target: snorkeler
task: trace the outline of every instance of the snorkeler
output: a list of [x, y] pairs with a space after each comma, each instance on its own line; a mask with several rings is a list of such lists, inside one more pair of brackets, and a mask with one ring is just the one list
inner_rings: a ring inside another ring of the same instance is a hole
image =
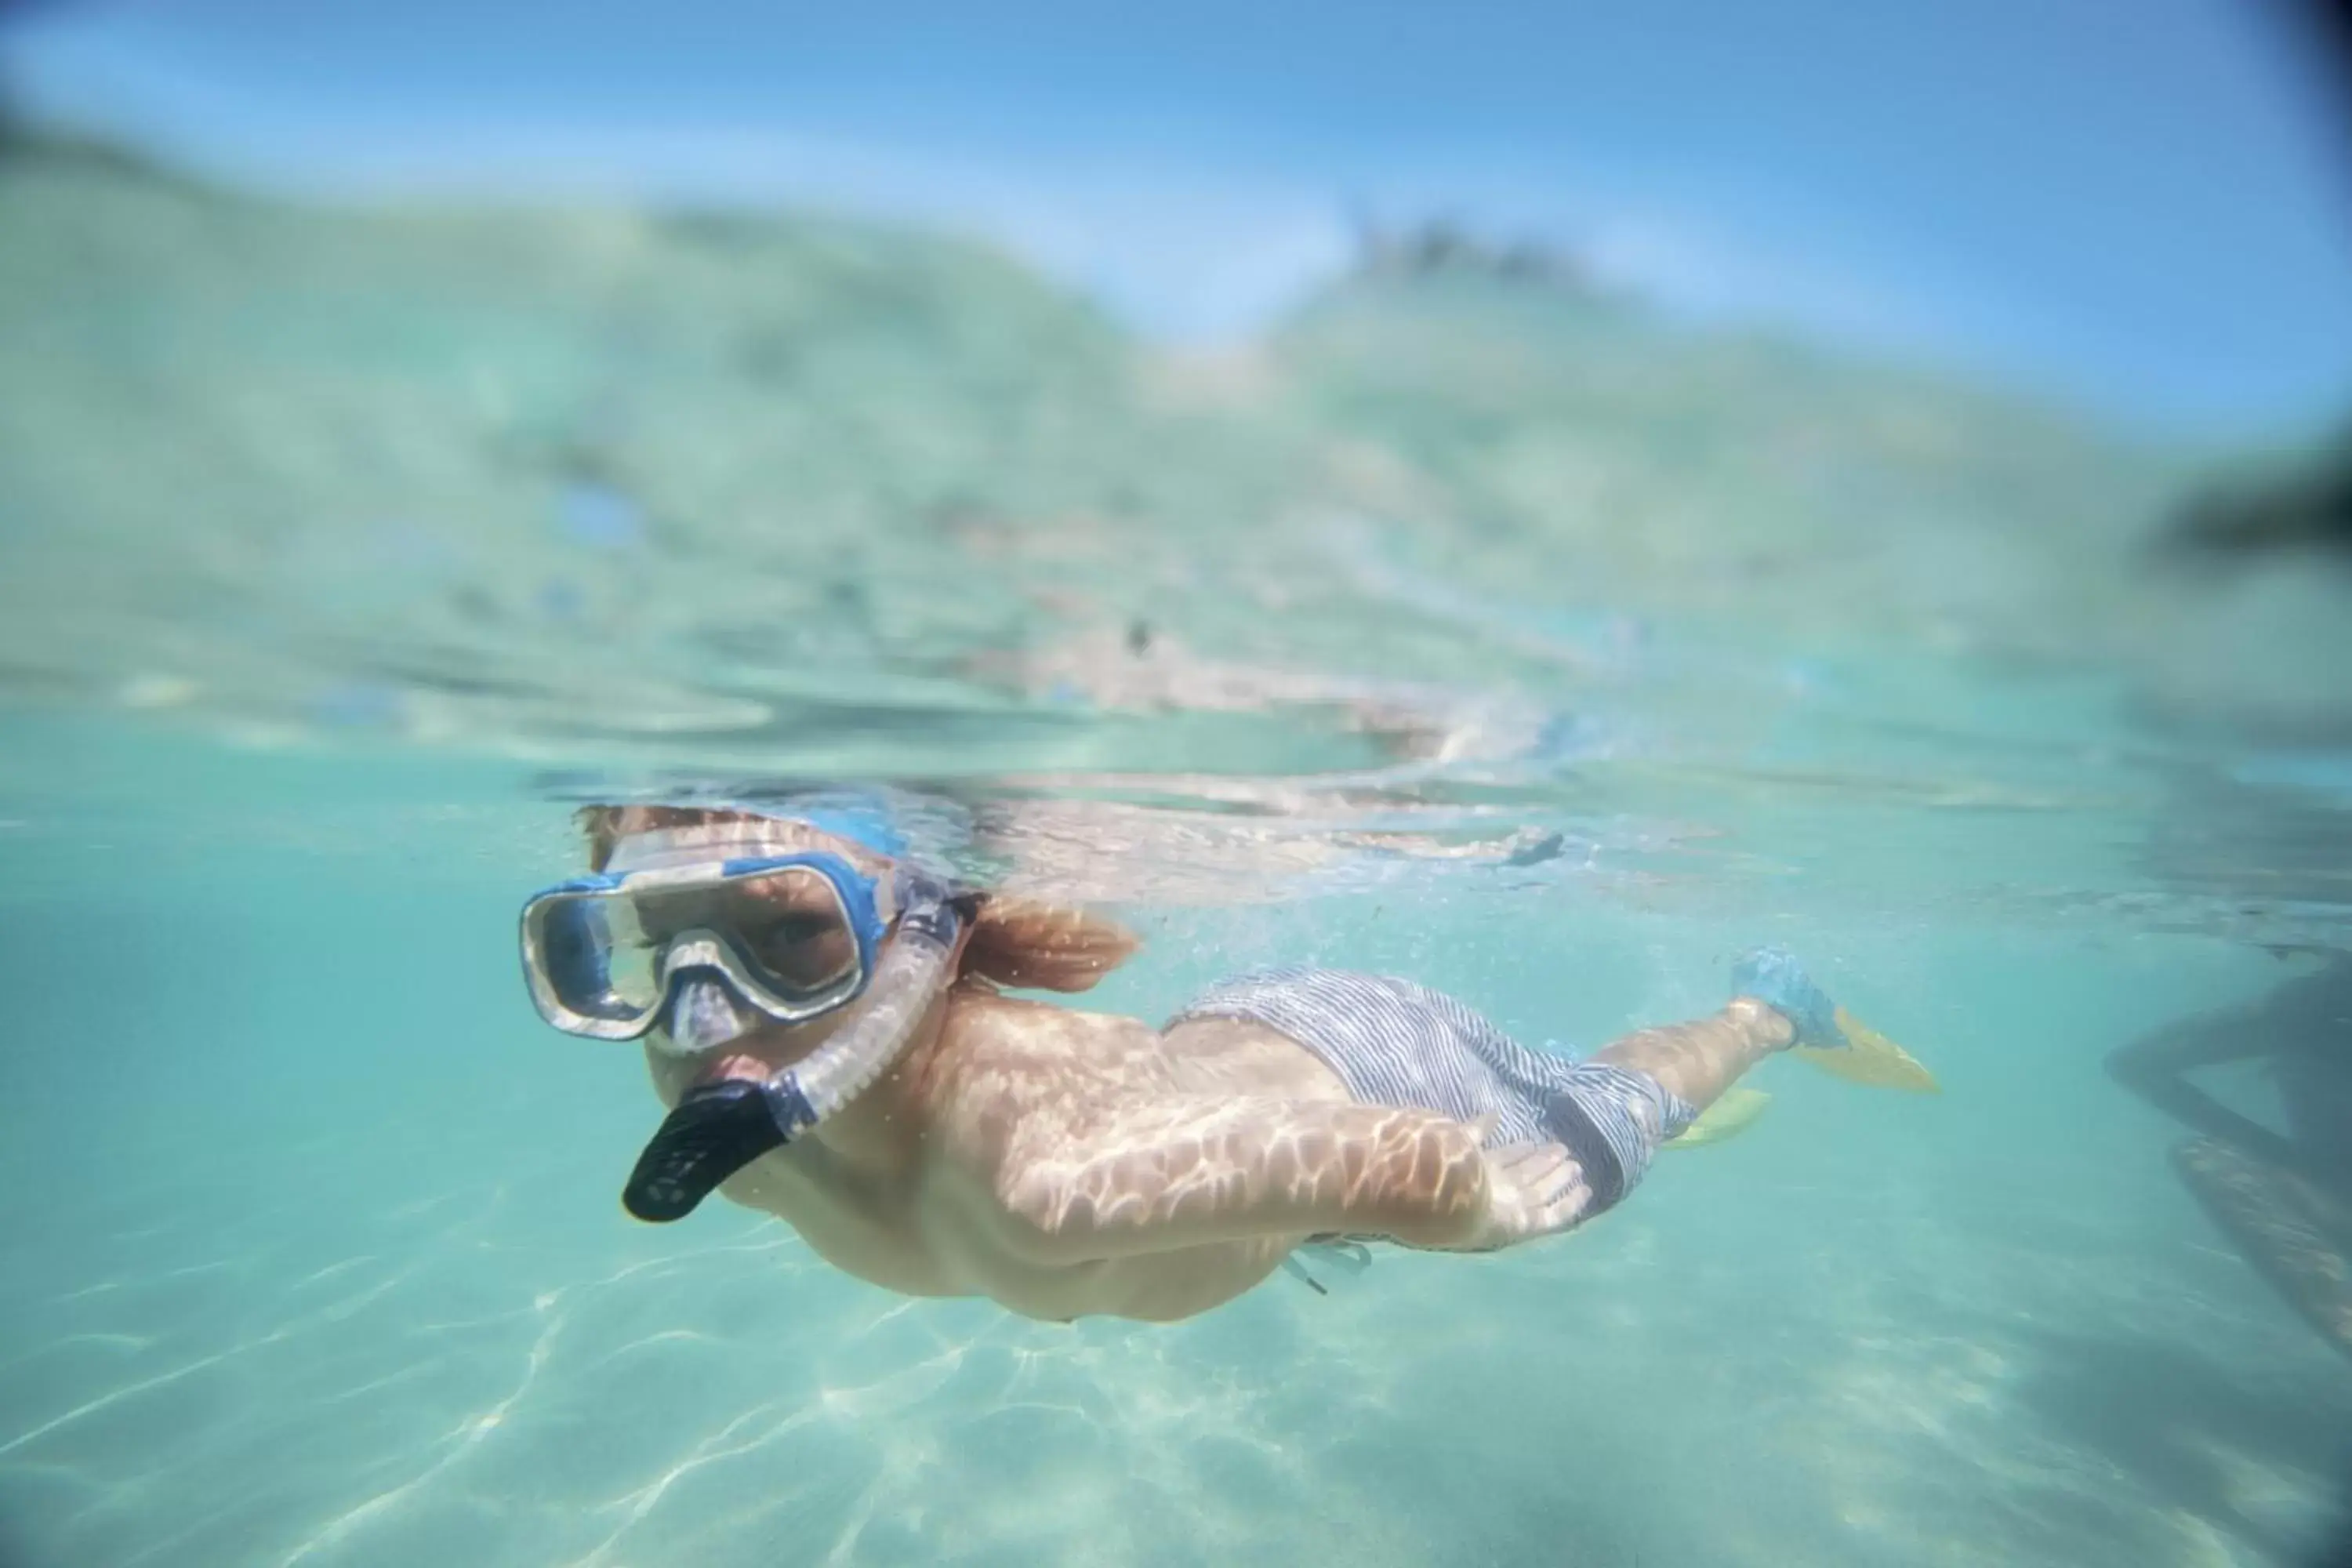
[[524, 969], [535, 1005], [554, 1026], [585, 1037], [643, 1041], [656, 1092], [671, 1109], [626, 1183], [625, 1205], [646, 1221], [681, 1218], [712, 1191], [789, 1221], [820, 1256], [849, 1273], [908, 1295], [988, 1297], [1018, 1314], [1058, 1321], [1092, 1314], [1172, 1321], [1250, 1290], [1310, 1240], [1372, 1237], [1427, 1249], [1488, 1251], [1570, 1229], [1622, 1202], [1659, 1150], [1764, 1058], [1797, 1047], [1832, 1065], [1865, 1055], [1923, 1070], [1841, 1012], [1785, 953], [1758, 952], [1734, 970], [1734, 999], [1709, 1019], [1640, 1031], [1580, 1061], [1524, 1048], [1461, 1003], [1405, 981], [1323, 970], [1265, 973], [1213, 989], [1165, 1026], [1002, 995], [1000, 986], [1080, 993], [1130, 954], [1137, 940], [1098, 916], [950, 885], [918, 869], [886, 816], [820, 796], [769, 811], [651, 805], [596, 806], [583, 813], [593, 872], [530, 900], [520, 922]]
[[[2189, 1017], [2115, 1049], [2106, 1061], [2111, 1076], [2196, 1134], [2171, 1152], [2179, 1177], [2239, 1251], [2324, 1338], [2352, 1355], [2352, 960], [2336, 954], [2324, 968], [2283, 985], [2252, 1005]], [[2247, 1060], [2269, 1065], [2278, 1091], [2282, 1127], [2276, 1130], [2219, 1100], [2189, 1077], [2194, 1071]]]

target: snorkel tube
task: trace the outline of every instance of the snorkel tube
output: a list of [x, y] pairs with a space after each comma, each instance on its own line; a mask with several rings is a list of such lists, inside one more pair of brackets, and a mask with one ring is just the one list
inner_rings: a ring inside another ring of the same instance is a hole
[[901, 883], [902, 914], [867, 985], [865, 1009], [806, 1059], [761, 1079], [720, 1079], [701, 1084], [685, 1093], [645, 1148], [623, 1193], [624, 1206], [636, 1218], [656, 1224], [674, 1221], [691, 1212], [718, 1184], [751, 1161], [801, 1136], [862, 1094], [903, 1055], [924, 1015], [951, 979], [955, 945], [967, 912], [937, 880], [910, 875]]

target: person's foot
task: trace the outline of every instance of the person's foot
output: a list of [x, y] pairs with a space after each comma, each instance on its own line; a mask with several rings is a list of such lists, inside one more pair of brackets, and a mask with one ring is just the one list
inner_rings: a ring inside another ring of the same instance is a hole
[[1747, 996], [1764, 1003], [1790, 1021], [1796, 1030], [1793, 1045], [1815, 1048], [1842, 1048], [1852, 1045], [1838, 1023], [1838, 1007], [1806, 973], [1793, 954], [1782, 947], [1756, 948], [1735, 962], [1732, 972], [1732, 994], [1736, 997]]

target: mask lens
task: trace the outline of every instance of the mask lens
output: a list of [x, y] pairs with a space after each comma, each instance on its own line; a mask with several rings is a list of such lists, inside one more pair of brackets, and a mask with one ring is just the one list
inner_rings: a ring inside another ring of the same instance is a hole
[[653, 952], [638, 933], [625, 907], [608, 899], [589, 895], [551, 897], [538, 910], [537, 935], [541, 969], [547, 985], [562, 1006], [588, 1017], [616, 1020], [642, 1015], [653, 1006], [657, 997]]
[[688, 931], [705, 931], [720, 937], [754, 981], [784, 997], [814, 994], [854, 979], [859, 960], [858, 945], [847, 909], [831, 879], [812, 867], [790, 867], [734, 877], [709, 885], [643, 891], [635, 897], [634, 910], [649, 946], [656, 947]]
[[830, 880], [813, 869], [795, 868], [739, 879], [727, 886], [725, 919], [719, 929], [730, 933], [741, 959], [786, 994], [816, 993], [852, 978], [859, 960], [858, 945], [840, 895]]
[[540, 945], [545, 974], [558, 994], [568, 1003], [596, 997], [607, 990], [605, 956], [609, 944], [608, 925], [602, 910], [581, 900], [551, 901], [541, 915]]
[[640, 941], [615, 944], [609, 959], [610, 989], [614, 996], [631, 1010], [640, 1012], [656, 1005], [660, 989], [655, 950]]

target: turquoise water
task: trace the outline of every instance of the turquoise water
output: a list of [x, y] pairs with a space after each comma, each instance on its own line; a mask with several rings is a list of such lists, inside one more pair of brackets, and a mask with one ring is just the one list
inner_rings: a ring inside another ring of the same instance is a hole
[[[42, 1563], [2294, 1563], [2325, 1540], [2352, 1454], [2352, 1374], [2206, 1222], [2166, 1162], [2177, 1132], [2106, 1080], [2104, 1052], [2185, 1012], [2255, 996], [2347, 945], [2343, 578], [2309, 561], [2170, 563], [2156, 535], [2219, 455], [2182, 453], [1902, 369], [1666, 327], [1629, 303], [1460, 279], [1339, 289], [1265, 342], [1213, 355], [1158, 353], [979, 249], [816, 219], [289, 210], [56, 152], [17, 152], [0, 173], [0, 825], [1, 975], [20, 1013], [6, 1066], [0, 1285], [0, 1560]], [[1633, 1202], [1584, 1234], [1486, 1258], [1389, 1253], [1323, 1298], [1286, 1279], [1183, 1326], [1034, 1325], [977, 1302], [907, 1302], [825, 1269], [781, 1225], [716, 1206], [662, 1230], [628, 1223], [614, 1197], [656, 1110], [635, 1053], [557, 1037], [530, 1014], [511, 951], [520, 897], [574, 868], [573, 805], [693, 778], [888, 777], [952, 803], [998, 876], [1115, 908], [1149, 942], [1088, 1004], [1157, 1019], [1212, 979], [1276, 959], [1398, 970], [1460, 994], [1522, 1037], [1580, 1047], [1716, 1005], [1731, 954], [1764, 938], [1797, 946], [1841, 999], [1934, 1066], [1943, 1095], [1899, 1098], [1769, 1063], [1770, 1110], [1735, 1142], [1664, 1158]]]

